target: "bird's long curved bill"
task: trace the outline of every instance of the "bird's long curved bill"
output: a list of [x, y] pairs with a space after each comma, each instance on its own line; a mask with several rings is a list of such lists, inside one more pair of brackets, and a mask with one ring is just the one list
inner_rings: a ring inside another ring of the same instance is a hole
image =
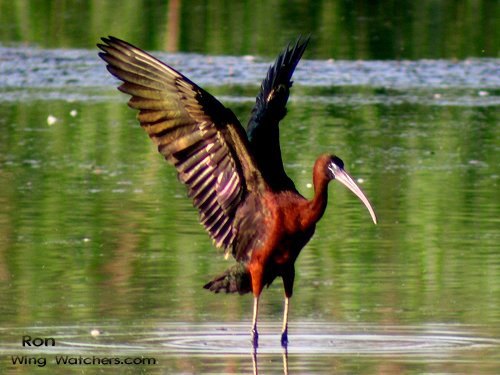
[[356, 195], [364, 204], [368, 210], [374, 223], [377, 224], [377, 218], [373, 208], [370, 203], [368, 199], [363, 192], [351, 177], [348, 173], [341, 169], [335, 173], [335, 179], [344, 185]]

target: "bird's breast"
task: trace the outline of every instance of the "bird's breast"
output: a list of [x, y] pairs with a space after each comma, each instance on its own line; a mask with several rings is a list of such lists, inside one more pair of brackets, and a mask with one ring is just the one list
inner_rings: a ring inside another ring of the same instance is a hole
[[300, 252], [314, 234], [315, 226], [304, 228], [302, 224], [301, 215], [303, 209], [305, 209], [307, 201], [301, 196], [292, 192], [288, 192], [274, 196], [274, 204], [273, 215], [276, 222], [275, 233], [274, 238], [276, 239], [274, 247], [272, 251], [272, 258], [274, 262], [279, 265], [295, 262]]

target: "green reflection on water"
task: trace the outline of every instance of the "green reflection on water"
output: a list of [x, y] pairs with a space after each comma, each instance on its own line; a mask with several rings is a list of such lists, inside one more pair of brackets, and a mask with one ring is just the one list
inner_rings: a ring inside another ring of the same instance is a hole
[[[251, 318], [251, 298], [210, 294], [200, 287], [228, 265], [216, 251], [198, 221], [196, 213], [171, 168], [158, 155], [124, 103], [44, 102], [0, 103], [0, 207], [0, 322], [9, 325], [112, 321], [130, 322], [147, 320], [194, 321], [239, 321]], [[499, 222], [498, 179], [498, 113], [496, 107], [456, 107], [415, 105], [387, 105], [340, 106], [312, 102], [303, 97], [292, 103], [282, 132], [285, 166], [301, 192], [310, 197], [311, 167], [317, 154], [329, 151], [342, 156], [351, 175], [364, 179], [362, 186], [376, 208], [381, 225], [373, 226], [363, 206], [350, 194], [335, 184], [330, 187], [330, 204], [313, 240], [303, 251], [297, 263], [296, 292], [292, 302], [291, 320], [355, 321], [404, 324], [429, 322], [478, 323], [494, 326], [498, 322], [500, 273], [498, 261]], [[282, 317], [282, 290], [279, 281], [264, 293], [261, 320], [276, 321]], [[230, 105], [241, 119], [246, 119], [251, 102]], [[49, 113], [59, 118], [55, 125], [46, 124]]]
[[216, 54], [253, 54], [273, 56], [286, 43], [300, 33], [313, 35], [307, 58], [366, 59], [392, 59], [497, 57], [499, 52], [498, 5], [496, 0], [434, 1], [337, 1], [333, 0], [313, 1], [213, 1], [207, 2], [179, 0], [166, 1], [134, 0], [123, 0], [118, 7], [114, 1], [20, 1], [0, 0], [0, 42], [30, 42], [48, 48], [92, 48], [102, 35], [112, 34], [148, 49]]

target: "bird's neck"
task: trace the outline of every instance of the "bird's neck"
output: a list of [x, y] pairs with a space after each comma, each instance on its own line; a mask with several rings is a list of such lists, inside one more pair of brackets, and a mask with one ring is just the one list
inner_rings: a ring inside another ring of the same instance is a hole
[[325, 211], [328, 199], [328, 186], [329, 180], [324, 176], [325, 175], [316, 169], [319, 169], [317, 165], [315, 165], [313, 176], [314, 196], [308, 203], [308, 207], [306, 219], [304, 223], [307, 227], [313, 226], [320, 220], [323, 215]]

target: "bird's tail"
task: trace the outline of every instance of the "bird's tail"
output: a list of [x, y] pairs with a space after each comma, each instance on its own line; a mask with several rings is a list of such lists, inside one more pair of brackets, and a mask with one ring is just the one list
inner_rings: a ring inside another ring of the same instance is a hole
[[232, 293], [238, 292], [239, 294], [243, 294], [248, 293], [252, 291], [251, 282], [251, 276], [246, 267], [242, 263], [238, 263], [228, 269], [222, 274], [216, 277], [204, 286], [204, 288], [217, 293], [221, 292]]

